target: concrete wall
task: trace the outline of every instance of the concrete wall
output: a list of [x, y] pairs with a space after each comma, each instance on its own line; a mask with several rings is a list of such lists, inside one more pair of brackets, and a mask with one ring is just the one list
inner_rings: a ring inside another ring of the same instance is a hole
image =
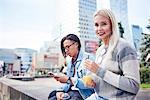
[[14, 89], [13, 88], [8, 86], [8, 85], [1, 83], [0, 84], [0, 100], [37, 100], [27, 95], [25, 95], [25, 94], [18, 91]]

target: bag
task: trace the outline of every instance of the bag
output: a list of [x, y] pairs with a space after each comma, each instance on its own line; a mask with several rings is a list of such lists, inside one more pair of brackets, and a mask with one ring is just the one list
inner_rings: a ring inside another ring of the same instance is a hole
[[[70, 98], [66, 100], [84, 100], [80, 94], [79, 91], [75, 90], [70, 90], [67, 92], [70, 96]], [[56, 93], [58, 92], [55, 90], [51, 92], [50, 93], [48, 97], [48, 100], [57, 100]]]

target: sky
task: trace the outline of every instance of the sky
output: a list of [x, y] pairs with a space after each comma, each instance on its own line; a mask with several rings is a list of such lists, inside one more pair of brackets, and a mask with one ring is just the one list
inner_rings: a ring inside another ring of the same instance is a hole
[[148, 19], [150, 19], [150, 9], [149, 4], [150, 6], [150, 0], [128, 0], [128, 8], [129, 22], [131, 24], [140, 25], [143, 29], [144, 33], [146, 31], [147, 32], [145, 27], [146, 27], [147, 24], [148, 26]]
[[[29, 48], [37, 50], [43, 45], [44, 41], [51, 41], [59, 37], [55, 34], [54, 30], [57, 28], [53, 29], [53, 28], [60, 25], [56, 24], [59, 23], [59, 17], [61, 16], [57, 16], [59, 13], [59, 9], [57, 9], [57, 6], [59, 6], [58, 0], [0, 0], [0, 48], [8, 48], [12, 49], [17, 48]], [[150, 0], [128, 0], [128, 7], [129, 23], [132, 24], [139, 25], [144, 29], [145, 27], [148, 23], [148, 18], [150, 18], [150, 7], [148, 7], [150, 4]]]

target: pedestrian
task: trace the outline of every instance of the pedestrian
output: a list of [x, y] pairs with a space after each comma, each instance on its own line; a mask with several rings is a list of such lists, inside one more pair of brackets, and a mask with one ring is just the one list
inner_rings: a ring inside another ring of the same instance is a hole
[[118, 27], [117, 22], [114, 15], [112, 11], [107, 9], [102, 9], [98, 11], [97, 11], [94, 16], [94, 27], [97, 37], [101, 40], [103, 44], [99, 47], [96, 53], [96, 57], [95, 61], [87, 60], [86, 60], [84, 64], [89, 71], [92, 73], [88, 74], [93, 81], [89, 83], [87, 81], [83, 83], [88, 87], [94, 87], [96, 91], [97, 95], [94, 94], [90, 96], [87, 100], [94, 100], [93, 97], [97, 100], [125, 100], [131, 100], [135, 99], [137, 92], [138, 94], [140, 81], [139, 68], [139, 63], [137, 59], [137, 55], [136, 52], [128, 42], [122, 38], [119, 37]]
[[64, 99], [65, 96], [67, 96], [69, 100], [81, 100], [85, 99], [90, 96], [90, 95], [94, 93], [94, 89], [92, 88], [85, 87], [82, 80], [82, 77], [88, 73], [88, 70], [84, 68], [84, 60], [87, 59], [93, 59], [93, 58], [90, 54], [82, 52], [81, 48], [81, 44], [79, 38], [74, 34], [68, 34], [68, 35], [63, 38], [62, 37], [61, 44], [61, 49], [62, 53], [65, 58], [67, 67], [67, 75], [55, 75], [54, 78], [58, 81], [64, 84], [63, 87], [55, 91], [51, 92], [49, 96], [50, 100], [63, 99]]

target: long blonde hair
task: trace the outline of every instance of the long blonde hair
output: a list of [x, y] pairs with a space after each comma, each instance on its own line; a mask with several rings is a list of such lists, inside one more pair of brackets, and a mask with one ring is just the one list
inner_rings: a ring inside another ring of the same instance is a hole
[[110, 19], [110, 21], [112, 25], [112, 32], [109, 43], [108, 49], [106, 54], [108, 55], [106, 57], [110, 59], [111, 57], [112, 59], [112, 53], [118, 42], [119, 38], [118, 24], [116, 20], [115, 16], [111, 10], [107, 9], [102, 9], [98, 11], [94, 14], [94, 17], [99, 16], [103, 16], [109, 19]]

